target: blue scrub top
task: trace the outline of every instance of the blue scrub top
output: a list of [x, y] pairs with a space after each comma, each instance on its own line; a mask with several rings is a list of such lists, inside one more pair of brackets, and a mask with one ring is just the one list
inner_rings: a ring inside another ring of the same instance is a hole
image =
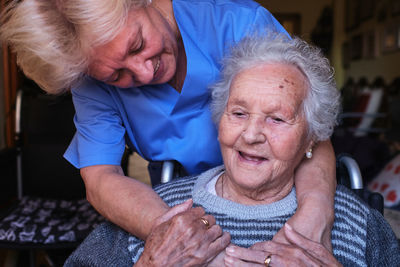
[[131, 146], [144, 158], [151, 161], [177, 160], [189, 174], [196, 174], [221, 164], [222, 160], [217, 137], [217, 130], [211, 119], [209, 108], [210, 94], [207, 87], [218, 79], [221, 58], [229, 51], [229, 47], [237, 42], [245, 35], [253, 31], [263, 32], [267, 29], [280, 32], [286, 32], [267, 10], [250, 0], [173, 0], [174, 13], [181, 33], [187, 57], [187, 73], [181, 94], [167, 84], [155, 85], [124, 89], [108, 85], [88, 77], [77, 87], [71, 90], [76, 111], [74, 120], [77, 131], [64, 156], [77, 168], [102, 164], [119, 165], [126, 143]]

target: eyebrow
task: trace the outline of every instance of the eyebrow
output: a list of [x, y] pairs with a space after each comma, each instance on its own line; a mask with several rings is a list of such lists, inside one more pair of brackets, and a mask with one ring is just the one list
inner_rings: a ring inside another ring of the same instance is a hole
[[234, 98], [232, 102], [230, 103], [234, 105], [247, 106], [247, 101], [241, 99], [235, 98]]

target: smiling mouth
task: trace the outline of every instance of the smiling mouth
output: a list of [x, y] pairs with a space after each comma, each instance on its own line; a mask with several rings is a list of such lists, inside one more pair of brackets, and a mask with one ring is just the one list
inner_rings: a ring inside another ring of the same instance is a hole
[[154, 74], [157, 72], [160, 66], [160, 59], [159, 57], [155, 67], [154, 72]]
[[261, 157], [250, 155], [240, 151], [238, 151], [239, 154], [244, 160], [256, 163], [260, 163], [266, 161], [267, 159], [268, 158]]

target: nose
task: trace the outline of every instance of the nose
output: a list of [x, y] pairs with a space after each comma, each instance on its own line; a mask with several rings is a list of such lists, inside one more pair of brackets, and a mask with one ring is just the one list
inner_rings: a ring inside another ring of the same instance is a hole
[[151, 59], [151, 58], [144, 59], [138, 56], [127, 59], [126, 65], [126, 68], [131, 76], [132, 76], [133, 82], [136, 86], [149, 84], [153, 79], [154, 77], [155, 59]]
[[267, 139], [264, 127], [264, 121], [262, 118], [258, 117], [253, 117], [248, 120], [248, 122], [243, 130], [242, 135], [242, 137], [247, 144], [255, 144], [262, 143], [266, 142]]

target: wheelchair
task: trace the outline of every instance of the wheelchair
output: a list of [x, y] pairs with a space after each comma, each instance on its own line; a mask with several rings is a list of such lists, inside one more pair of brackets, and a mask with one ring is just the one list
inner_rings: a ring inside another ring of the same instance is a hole
[[[374, 192], [369, 192], [364, 189], [363, 185], [363, 181], [362, 177], [361, 172], [357, 163], [350, 155], [346, 154], [339, 154], [336, 160], [336, 167], [337, 171], [336, 173], [337, 183], [345, 186], [351, 189], [357, 195], [367, 203], [371, 207], [377, 210], [382, 214], [384, 209], [384, 201], [382, 195], [378, 193]], [[171, 160], [163, 162], [161, 174], [161, 183], [166, 183], [177, 177], [177, 175], [174, 171], [175, 162]]]

